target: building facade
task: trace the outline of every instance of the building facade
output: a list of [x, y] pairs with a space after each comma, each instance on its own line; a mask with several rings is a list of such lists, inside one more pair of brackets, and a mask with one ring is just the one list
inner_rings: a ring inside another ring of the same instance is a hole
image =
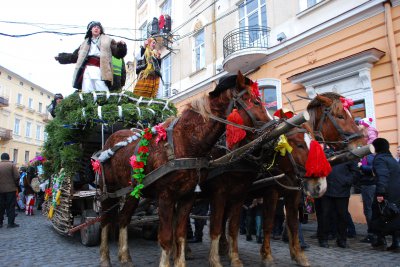
[[53, 99], [54, 95], [50, 92], [13, 72], [1, 66], [0, 67], [0, 153], [8, 153], [17, 166], [22, 166], [41, 153], [41, 148], [45, 139], [45, 133], [44, 131], [45, 125], [49, 118], [47, 107]]
[[[153, 17], [157, 17], [167, 9], [172, 19], [172, 25], [169, 37], [170, 43], [159, 42], [162, 53], [164, 65], [168, 70], [168, 87], [160, 97], [168, 97], [181, 110], [192, 100], [212, 90], [221, 77], [241, 71], [254, 80], [258, 81], [267, 109], [272, 112], [278, 108], [285, 107], [291, 108], [298, 112], [306, 108], [308, 101], [299, 97], [314, 97], [317, 93], [328, 92], [336, 92], [355, 101], [355, 105], [352, 109], [353, 115], [357, 118], [371, 117], [380, 137], [389, 139], [393, 155], [400, 144], [400, 81], [399, 74], [400, 36], [400, 0], [369, 0], [227, 0], [194, 0], [185, 2], [169, 0], [158, 0], [154, 1], [138, 0], [135, 18], [137, 28], [144, 29], [137, 34], [143, 37], [147, 36], [146, 26]], [[361, 202], [357, 199], [350, 204], [358, 222], [363, 220]]]

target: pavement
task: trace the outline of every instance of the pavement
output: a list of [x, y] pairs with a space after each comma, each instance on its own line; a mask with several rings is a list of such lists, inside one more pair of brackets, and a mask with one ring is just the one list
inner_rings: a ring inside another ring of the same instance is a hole
[[[27, 216], [23, 213], [18, 213], [16, 221], [21, 227], [8, 229], [6, 219], [3, 226], [0, 230], [0, 266], [32, 267], [37, 266], [99, 266], [99, 247], [85, 247], [80, 242], [79, 233], [71, 237], [58, 234], [53, 228], [51, 222], [37, 211], [34, 216]], [[362, 224], [356, 224], [357, 238], [348, 239], [349, 248], [344, 249], [337, 247], [334, 240], [329, 241], [331, 248], [319, 248], [317, 239], [310, 238], [316, 231], [316, 221], [311, 221], [302, 227], [306, 242], [311, 246], [305, 252], [312, 266], [374, 266], [385, 267], [400, 266], [400, 253], [373, 250], [369, 244], [358, 242], [365, 236], [366, 226]], [[129, 230], [129, 245], [132, 258], [136, 267], [147, 267], [158, 266], [160, 254], [160, 250], [156, 241], [146, 240], [141, 237], [141, 233], [134, 229]], [[239, 240], [240, 254], [244, 266], [260, 266], [259, 245], [254, 241], [246, 241], [245, 236], [241, 235]], [[210, 242], [208, 235], [208, 229], [206, 226], [203, 242], [190, 244], [194, 258], [187, 261], [187, 266], [203, 267], [208, 265], [208, 255]], [[276, 266], [297, 266], [290, 258], [288, 244], [278, 240], [272, 240], [271, 244]], [[117, 254], [117, 242], [114, 238], [110, 245], [110, 253], [113, 266], [119, 266]], [[223, 266], [229, 266], [229, 260], [225, 256], [221, 258]]]

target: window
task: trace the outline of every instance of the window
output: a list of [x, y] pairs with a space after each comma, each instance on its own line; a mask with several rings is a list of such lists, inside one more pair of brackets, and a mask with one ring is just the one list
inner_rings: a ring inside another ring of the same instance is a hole
[[39, 140], [40, 140], [41, 134], [41, 126], [39, 125], [37, 125], [36, 130], [36, 139]]
[[365, 101], [363, 98], [362, 100], [354, 101], [354, 105], [350, 107], [351, 114], [353, 115], [354, 120], [357, 120], [355, 121], [362, 119], [366, 117], [365, 102]]
[[19, 93], [17, 95], [17, 103], [18, 105], [22, 105], [22, 95], [23, 94]]
[[39, 103], [38, 108], [39, 113], [42, 113], [43, 105], [40, 101]]
[[24, 84], [21, 80], [19, 83], [22, 87]]
[[14, 149], [13, 152], [13, 162], [15, 165], [18, 161], [18, 149]]
[[7, 80], [9, 80], [13, 79], [12, 78], [9, 74], [7, 78], [9, 79]]
[[24, 158], [25, 163], [28, 163], [29, 161], [29, 151], [25, 151], [25, 155]]
[[204, 46], [205, 48], [204, 41], [204, 30], [201, 30], [195, 35], [194, 40], [194, 49], [195, 67], [195, 71], [197, 71], [205, 67], [205, 55]]
[[274, 79], [270, 79], [266, 78], [268, 79], [263, 79], [257, 80], [259, 87], [261, 98], [267, 110], [271, 115], [278, 109], [282, 107], [281, 90], [281, 84], [280, 80]]
[[141, 38], [143, 39], [147, 39], [147, 21], [145, 21], [139, 29]]
[[34, 88], [32, 87], [30, 87], [31, 91], [34, 91]]
[[26, 125], [26, 131], [25, 135], [26, 137], [30, 137], [31, 127], [31, 122], [27, 122]]
[[165, 0], [165, 1], [161, 8], [161, 14], [165, 15], [168, 14], [166, 15], [171, 15], [171, 0]]
[[33, 109], [33, 100], [34, 99], [30, 98], [28, 100], [28, 108]]
[[17, 135], [21, 134], [20, 133], [20, 124], [21, 120], [17, 118], [15, 120], [14, 129], [14, 133]]
[[160, 84], [157, 96], [159, 98], [165, 98], [170, 96], [171, 94], [171, 57], [172, 56], [168, 55], [162, 59], [161, 66], [161, 73], [163, 78], [163, 82], [161, 83]]
[[319, 3], [320, 2], [321, 2], [325, 0], [299, 0], [299, 5], [300, 11], [303, 11]]
[[[246, 0], [239, 6], [239, 27], [244, 27], [248, 28], [257, 27], [267, 27], [267, 23], [266, 0]], [[254, 30], [252, 31], [244, 32], [240, 37], [240, 41], [245, 48], [262, 38], [266, 38], [268, 37], [263, 35], [263, 31]]]

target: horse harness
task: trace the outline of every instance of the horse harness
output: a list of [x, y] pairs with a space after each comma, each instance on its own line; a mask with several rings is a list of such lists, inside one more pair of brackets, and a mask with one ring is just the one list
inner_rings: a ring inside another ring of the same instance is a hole
[[[318, 136], [319, 141], [329, 144], [329, 143], [333, 144], [338, 143], [347, 145], [349, 142], [355, 139], [362, 137], [362, 134], [358, 133], [354, 133], [346, 132], [339, 126], [334, 118], [331, 113], [332, 110], [331, 107], [327, 107], [323, 109], [325, 110], [324, 111], [320, 120], [317, 128], [318, 130], [314, 133], [317, 138]], [[338, 132], [343, 140], [341, 141], [325, 141], [322, 134], [322, 129], [323, 123], [326, 118], [330, 118], [329, 119], [334, 126], [335, 128]]]
[[[143, 188], [145, 188], [168, 173], [179, 170], [196, 169], [200, 178], [200, 169], [207, 168], [209, 167], [209, 161], [207, 157], [193, 158], [181, 158], [177, 159], [175, 158], [173, 137], [173, 130], [180, 117], [174, 119], [166, 129], [167, 135], [167, 141], [165, 145], [168, 161], [167, 163], [148, 173], [143, 181]], [[238, 106], [239, 104], [250, 118], [252, 122], [257, 128], [240, 125], [210, 114], [209, 117], [224, 124], [229, 124], [242, 129], [253, 132], [261, 132], [271, 124], [260, 121], [257, 121], [254, 115], [248, 110], [249, 108], [241, 98], [247, 91], [245, 90], [239, 93], [233, 92], [233, 96], [228, 106], [227, 114], [231, 113], [234, 107]], [[99, 196], [99, 200], [103, 201], [108, 198], [118, 198], [124, 196], [132, 191], [132, 185], [120, 189], [114, 192], [107, 192], [107, 189], [103, 169], [103, 164], [101, 164], [102, 174], [103, 188], [101, 196]], [[109, 157], [101, 162], [102, 163], [109, 159], [116, 151], [124, 146], [116, 146], [110, 149]], [[99, 151], [92, 156], [92, 160], [99, 160], [99, 158], [103, 152]], [[127, 138], [126, 143], [129, 144], [133, 136]], [[135, 147], [135, 153], [137, 153], [139, 146], [139, 142]], [[199, 111], [192, 109], [195, 112], [199, 113]]]

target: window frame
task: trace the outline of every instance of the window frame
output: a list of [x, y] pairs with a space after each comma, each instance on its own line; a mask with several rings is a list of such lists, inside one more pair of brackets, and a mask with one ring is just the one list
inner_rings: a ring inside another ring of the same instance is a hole
[[23, 97], [22, 93], [18, 93], [17, 96], [16, 104], [21, 105], [22, 105], [23, 101]]
[[28, 121], [26, 123], [25, 133], [25, 137], [26, 137], [30, 138], [31, 136], [30, 134], [31, 130], [32, 122]]
[[20, 133], [21, 119], [19, 118], [15, 118], [14, 123], [14, 134], [19, 135], [20, 135]]
[[[197, 32], [193, 37], [193, 51], [192, 49], [193, 55], [193, 68], [195, 72], [200, 71], [200, 70], [205, 68], [206, 64], [205, 63], [205, 31], [203, 27], [202, 29]], [[197, 41], [199, 36], [203, 37], [202, 43], [197, 44]], [[199, 51], [199, 57], [197, 57], [197, 51]]]
[[[275, 87], [276, 93], [276, 101], [277, 103], [276, 108], [278, 109], [282, 108], [282, 84], [281, 80], [272, 78], [263, 78], [265, 79], [261, 79], [257, 80], [258, 85], [261, 96], [263, 97], [263, 93], [262, 90], [266, 89], [269, 87]], [[265, 103], [265, 99], [261, 99], [263, 100], [263, 103]], [[270, 113], [267, 108], [266, 108], [268, 113]], [[271, 116], [273, 115], [271, 114], [270, 114]]]

